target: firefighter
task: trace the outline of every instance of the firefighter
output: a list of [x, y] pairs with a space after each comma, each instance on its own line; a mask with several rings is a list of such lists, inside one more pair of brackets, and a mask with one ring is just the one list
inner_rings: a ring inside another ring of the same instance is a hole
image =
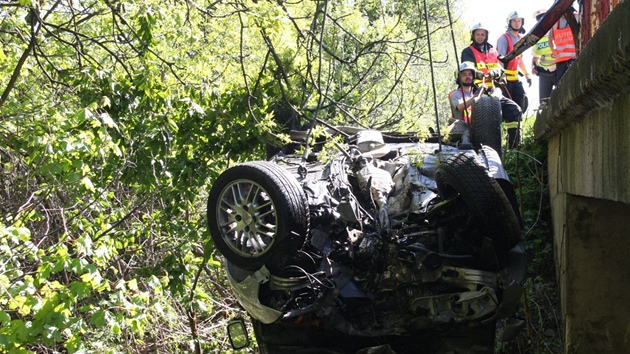
[[473, 103], [474, 94], [473, 89], [475, 88], [474, 81], [476, 78], [476, 70], [473, 62], [464, 62], [459, 65], [459, 71], [457, 80], [458, 88], [449, 94], [449, 100], [453, 114], [453, 119], [461, 120], [467, 123], [470, 123], [471, 115], [471, 107]]
[[[506, 76], [507, 83], [504, 90], [504, 94], [510, 98], [520, 106], [523, 112], [527, 110], [528, 102], [524, 87], [519, 78], [519, 70], [524, 75], [529, 86], [531, 86], [532, 80], [520, 55], [508, 62], [504, 68]], [[524, 18], [515, 11], [512, 11], [507, 18], [507, 31], [498, 38], [497, 45], [497, 51], [500, 57], [505, 56], [514, 49], [514, 45], [522, 38], [522, 34], [526, 32], [523, 27], [524, 23]]]
[[470, 62], [475, 63], [476, 69], [482, 73], [482, 78], [478, 78], [473, 82], [477, 85], [483, 84], [487, 87], [486, 91], [488, 94], [500, 97], [502, 112], [502, 118], [504, 126], [507, 130], [508, 136], [508, 145], [510, 148], [515, 147], [520, 143], [520, 134], [519, 130], [522, 113], [520, 106], [510, 99], [502, 95], [500, 90], [495, 88], [495, 80], [499, 80], [503, 75], [502, 69], [499, 63], [497, 51], [493, 47], [487, 40], [489, 33], [488, 29], [480, 23], [476, 23], [471, 29], [471, 44], [462, 50], [461, 57], [461, 62]]
[[488, 29], [480, 23], [476, 23], [471, 30], [471, 45], [463, 49], [461, 56], [461, 62], [470, 62], [474, 63], [477, 70], [481, 71], [484, 75], [484, 79], [476, 79], [475, 84], [480, 85], [483, 81], [487, 87], [491, 89], [494, 88], [494, 79], [497, 79], [501, 76], [502, 72], [498, 59], [498, 53], [491, 44], [487, 41], [489, 33]]
[[472, 106], [476, 96], [475, 92], [477, 88], [474, 83], [478, 73], [473, 62], [462, 62], [459, 66], [456, 76], [457, 89], [450, 92], [448, 98], [452, 113], [452, 118], [451, 123], [447, 129], [448, 133], [448, 139], [454, 142], [459, 141], [459, 147], [464, 148], [471, 148], [470, 133], [469, 125], [471, 121]]

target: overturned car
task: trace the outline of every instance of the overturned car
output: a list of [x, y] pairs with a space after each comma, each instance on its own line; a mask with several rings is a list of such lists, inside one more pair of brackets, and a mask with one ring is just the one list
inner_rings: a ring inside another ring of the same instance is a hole
[[[525, 258], [521, 237], [522, 229], [513, 189], [496, 150], [483, 145], [476, 149], [465, 149], [433, 142], [421, 142], [414, 134], [397, 134], [347, 127], [328, 127], [328, 134], [343, 137], [344, 142], [336, 144], [337, 151], [324, 162], [318, 161], [319, 144], [310, 152], [297, 155], [291, 145], [267, 161], [252, 161], [231, 167], [219, 176], [210, 190], [207, 208], [208, 223], [213, 242], [224, 257], [227, 275], [236, 298], [252, 319], [256, 339], [262, 353], [493, 353], [497, 324], [501, 321], [503, 340], [512, 339], [524, 323], [512, 316], [517, 310], [526, 274]], [[308, 133], [292, 131], [293, 142], [306, 142]]]

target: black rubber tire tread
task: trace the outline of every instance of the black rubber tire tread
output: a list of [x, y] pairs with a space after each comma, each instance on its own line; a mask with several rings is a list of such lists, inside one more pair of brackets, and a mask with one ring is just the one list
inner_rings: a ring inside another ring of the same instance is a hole
[[501, 140], [502, 119], [500, 98], [495, 97], [485, 96], [481, 96], [473, 102], [472, 113], [472, 118], [470, 126], [472, 144], [477, 149], [481, 148], [482, 144], [490, 147], [496, 151], [501, 156]]
[[[436, 172], [436, 181], [440, 196], [445, 199], [453, 197], [459, 194], [475, 219], [480, 221], [486, 237], [491, 239], [498, 253], [502, 254], [512, 248], [519, 242], [521, 235], [518, 219], [508, 199], [497, 181], [489, 176], [485, 167], [472, 156], [465, 153], [458, 153], [449, 158], [445, 163], [438, 165]], [[482, 240], [473, 240], [475, 244], [480, 244]]]
[[[267, 262], [277, 251], [286, 252], [297, 251], [303, 244], [309, 229], [309, 214], [307, 198], [300, 184], [294, 176], [277, 164], [265, 161], [253, 161], [236, 165], [223, 172], [217, 179], [210, 190], [207, 207], [207, 220], [212, 239], [218, 250], [231, 262], [237, 266], [249, 270], [257, 270]], [[245, 182], [250, 181], [260, 185], [270, 198], [277, 215], [276, 233], [273, 242], [268, 246], [268, 250], [261, 254], [252, 254], [250, 258], [234, 252], [222, 237], [223, 234], [217, 218], [221, 201], [219, 200], [224, 190], [234, 182], [240, 180]]]

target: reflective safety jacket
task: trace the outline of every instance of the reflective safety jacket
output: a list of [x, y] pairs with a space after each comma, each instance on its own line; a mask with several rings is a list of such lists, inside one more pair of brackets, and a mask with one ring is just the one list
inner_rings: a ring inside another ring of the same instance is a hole
[[[515, 58], [509, 61], [507, 65], [504, 69], [506, 76], [507, 81], [514, 82], [518, 81], [518, 68], [522, 58], [521, 54]], [[511, 36], [507, 33], [502, 34], [507, 40], [508, 45], [507, 52], [508, 54], [513, 50], [514, 46]]]
[[533, 56], [539, 58], [538, 65], [544, 69], [548, 70], [549, 72], [553, 72], [556, 70], [555, 59], [552, 54], [552, 51], [549, 45], [549, 37], [546, 35], [539, 40], [533, 48]]
[[[489, 71], [495, 69], [500, 68], [498, 58], [498, 52], [494, 48], [490, 48], [486, 54], [480, 51], [472, 45], [470, 47], [474, 55], [475, 59], [475, 64], [477, 69], [487, 75]], [[494, 88], [494, 84], [493, 79], [488, 77], [483, 80], [488, 88]], [[474, 83], [479, 86], [482, 82], [482, 79], [475, 79]]]
[[564, 28], [559, 28], [559, 23], [557, 23], [553, 29], [552, 34], [553, 34], [554, 48], [553, 54], [556, 63], [560, 63], [566, 61], [576, 58], [576, 49], [572, 31], [568, 25]]

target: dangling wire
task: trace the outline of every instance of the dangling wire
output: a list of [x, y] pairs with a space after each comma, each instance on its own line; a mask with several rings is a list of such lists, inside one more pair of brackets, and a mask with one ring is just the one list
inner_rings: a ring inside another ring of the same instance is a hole
[[317, 83], [316, 83], [318, 95], [317, 109], [316, 109], [314, 118], [311, 126], [308, 131], [305, 141], [305, 147], [300, 166], [298, 171], [301, 175], [306, 173], [306, 169], [305, 165], [310, 151], [309, 143], [311, 138], [312, 133], [319, 120], [318, 116], [322, 108], [324, 95], [322, 91], [322, 86], [321, 82], [323, 54], [324, 32], [326, 28], [326, 21], [328, 9], [328, 1], [325, 0], [323, 10], [321, 13], [322, 18], [321, 31], [318, 46], [318, 64]]
[[437, 98], [437, 94], [436, 90], [434, 70], [432, 56], [432, 52], [430, 35], [429, 28], [428, 12], [427, 7], [426, 0], [423, 0], [424, 13], [425, 25], [427, 35], [427, 39], [429, 52], [429, 58], [431, 73], [431, 78], [433, 94], [436, 126], [437, 128], [438, 141], [439, 151], [442, 152], [441, 137], [440, 126], [438, 114]]
[[458, 58], [458, 53], [459, 53], [457, 49], [455, 37], [454, 33], [453, 24], [450, 7], [450, 0], [446, 0], [446, 4], [449, 21], [449, 24], [451, 32], [452, 41], [455, 54], [455, 58], [456, 66], [458, 66], [459, 59]]
[[[450, 7], [450, 0], [446, 0], [446, 4], [449, 21], [449, 25], [451, 32], [451, 36], [454, 50], [455, 54], [456, 75], [458, 83], [458, 85], [461, 88], [459, 81], [459, 77], [460, 73], [459, 68], [459, 60], [457, 47], [454, 33], [452, 17]], [[462, 95], [464, 106], [464, 112], [468, 112], [468, 106], [466, 102], [466, 97], [462, 88]]]

